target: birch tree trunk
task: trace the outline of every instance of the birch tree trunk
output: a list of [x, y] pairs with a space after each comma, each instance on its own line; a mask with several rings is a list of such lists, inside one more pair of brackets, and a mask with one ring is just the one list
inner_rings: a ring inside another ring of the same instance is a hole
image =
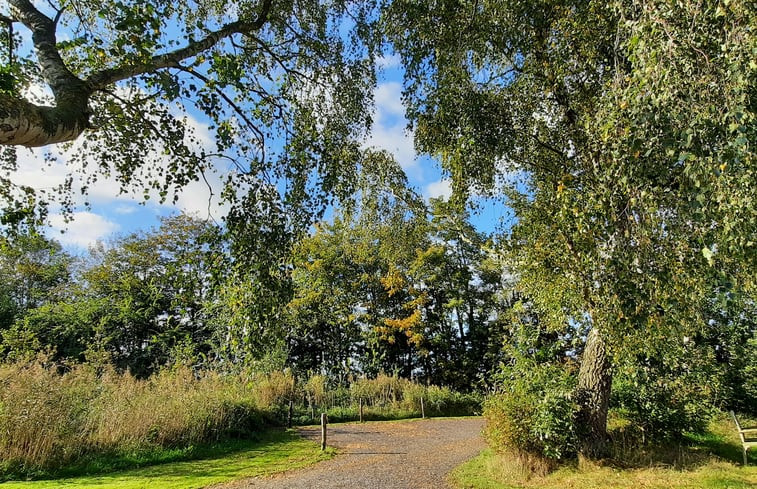
[[604, 340], [597, 328], [592, 328], [588, 335], [585, 349], [581, 359], [576, 396], [579, 407], [576, 421], [579, 433], [579, 454], [590, 459], [600, 458], [606, 454], [607, 420], [611, 388], [612, 374]]

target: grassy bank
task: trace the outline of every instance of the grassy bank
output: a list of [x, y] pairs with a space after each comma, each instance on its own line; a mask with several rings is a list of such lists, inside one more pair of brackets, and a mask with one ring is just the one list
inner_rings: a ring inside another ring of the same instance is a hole
[[105, 475], [78, 476], [51, 480], [42, 480], [21, 482], [11, 481], [0, 484], [1, 489], [55, 489], [60, 488], [83, 489], [144, 489], [153, 487], [164, 489], [197, 489], [211, 485], [251, 477], [265, 476], [306, 466], [331, 457], [333, 451], [321, 452], [318, 444], [303, 439], [291, 432], [279, 430], [264, 433], [259, 441], [253, 442], [239, 440], [174, 454], [173, 459], [167, 458], [157, 465], [109, 473]]
[[540, 475], [527, 468], [525, 463], [515, 455], [498, 454], [488, 449], [472, 460], [457, 468], [449, 477], [454, 487], [461, 489], [504, 489], [527, 488], [561, 489], [566, 488], [597, 489], [611, 488], [700, 489], [750, 489], [757, 486], [757, 457], [750, 455], [751, 466], [741, 467], [741, 449], [732, 422], [724, 416], [711, 423], [708, 433], [691, 437], [682, 445], [629, 449], [616, 460], [611, 460], [601, 464], [569, 464], [545, 475]]

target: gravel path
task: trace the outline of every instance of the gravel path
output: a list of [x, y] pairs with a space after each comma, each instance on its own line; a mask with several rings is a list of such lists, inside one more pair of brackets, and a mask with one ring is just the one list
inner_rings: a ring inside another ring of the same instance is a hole
[[[485, 446], [480, 434], [484, 421], [480, 418], [463, 419], [438, 419], [398, 422], [380, 422], [340, 424], [330, 425], [328, 432], [328, 444], [339, 448], [339, 454], [334, 458], [305, 469], [294, 471], [263, 479], [250, 479], [223, 485], [223, 489], [251, 489], [256, 488], [279, 489], [335, 489], [339, 488], [360, 489], [439, 489], [447, 487], [445, 477], [453, 468], [478, 454]], [[303, 436], [320, 441], [320, 427], [302, 429]]]

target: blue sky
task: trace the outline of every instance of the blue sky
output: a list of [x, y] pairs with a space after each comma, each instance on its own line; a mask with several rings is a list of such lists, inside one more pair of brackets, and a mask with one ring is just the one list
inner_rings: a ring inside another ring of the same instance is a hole
[[[126, 233], [139, 229], [147, 229], [156, 225], [159, 217], [183, 211], [203, 217], [211, 216], [219, 221], [226, 209], [212, 200], [206, 184], [198, 182], [191, 184], [182, 191], [176, 203], [159, 203], [156, 195], [144, 203], [141, 191], [134, 194], [119, 194], [119, 184], [113, 180], [101, 179], [90, 187], [89, 194], [78, 199], [79, 206], [73, 216], [73, 221], [66, 223], [58, 209], [51, 209], [49, 236], [54, 237], [72, 251], [82, 251], [99, 240], [104, 240], [115, 234]], [[437, 162], [426, 156], [419, 157], [415, 153], [412, 134], [408, 130], [401, 99], [402, 73], [398, 57], [389, 55], [380, 60], [382, 70], [375, 93], [374, 127], [364, 146], [384, 149], [392, 153], [405, 171], [412, 186], [426, 198], [448, 196], [451, 191], [449, 180], [444, 177]], [[14, 177], [15, 182], [35, 187], [51, 189], [62, 182], [70, 170], [66, 165], [66, 153], [57, 148], [52, 148], [58, 162], [50, 164], [45, 162], [43, 150], [18, 149], [19, 170]], [[500, 203], [488, 203], [473, 219], [478, 228], [490, 232], [505, 215], [505, 210]], [[189, 117], [189, 122], [204, 142], [211, 146], [212, 138], [204, 121]], [[221, 172], [209, 175], [209, 181], [216, 194], [221, 190]], [[85, 201], [90, 203], [90, 208], [83, 207]]]

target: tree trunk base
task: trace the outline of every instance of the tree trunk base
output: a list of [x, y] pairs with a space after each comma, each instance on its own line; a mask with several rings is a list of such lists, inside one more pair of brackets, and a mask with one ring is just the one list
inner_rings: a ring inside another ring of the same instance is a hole
[[576, 392], [576, 400], [579, 406], [579, 410], [576, 417], [576, 422], [579, 438], [579, 458], [594, 460], [607, 456], [607, 418], [612, 378], [609, 360], [607, 356], [606, 346], [602, 337], [596, 328], [592, 328], [588, 335], [585, 349], [581, 361]]

